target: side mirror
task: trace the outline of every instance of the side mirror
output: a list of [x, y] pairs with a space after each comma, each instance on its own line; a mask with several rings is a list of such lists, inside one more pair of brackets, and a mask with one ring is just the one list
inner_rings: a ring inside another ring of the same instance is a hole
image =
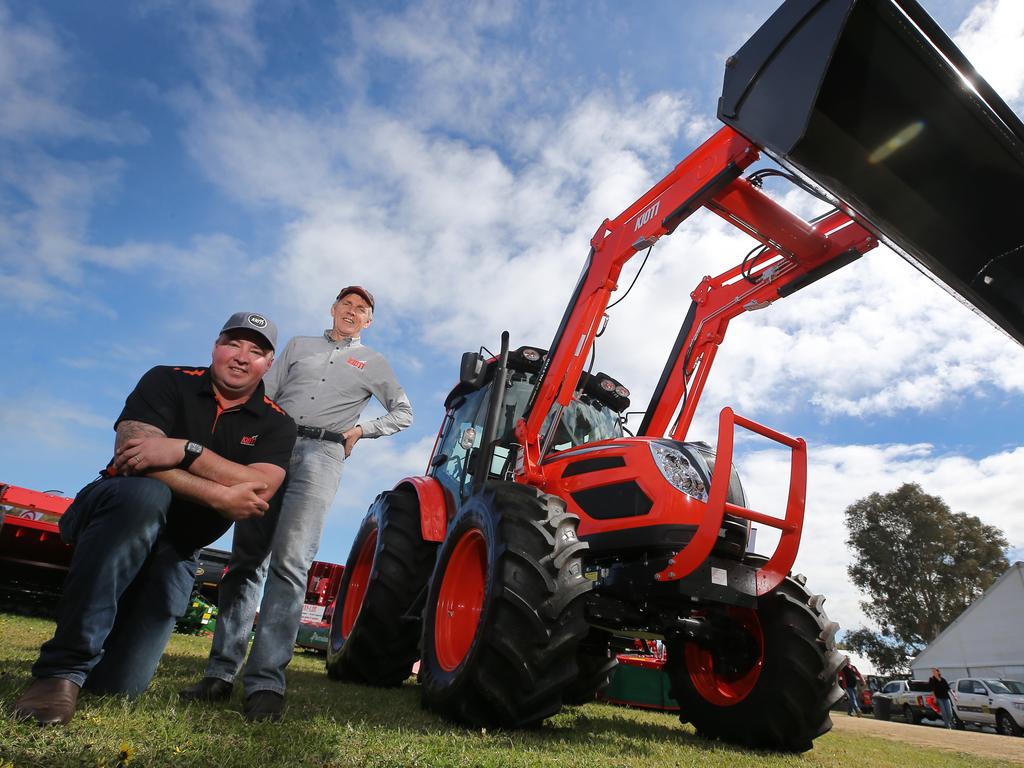
[[478, 388], [483, 384], [487, 369], [484, 364], [484, 360], [481, 354], [477, 352], [467, 352], [463, 354], [460, 367], [460, 383], [471, 387]]

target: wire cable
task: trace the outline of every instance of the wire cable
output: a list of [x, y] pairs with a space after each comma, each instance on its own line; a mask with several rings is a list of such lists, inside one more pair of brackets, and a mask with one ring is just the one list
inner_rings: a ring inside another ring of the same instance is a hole
[[606, 311], [609, 310], [618, 304], [626, 298], [632, 289], [640, 275], [644, 267], [653, 248], [653, 243], [648, 249], [641, 264], [630, 285], [622, 296], [614, 302], [606, 307]]

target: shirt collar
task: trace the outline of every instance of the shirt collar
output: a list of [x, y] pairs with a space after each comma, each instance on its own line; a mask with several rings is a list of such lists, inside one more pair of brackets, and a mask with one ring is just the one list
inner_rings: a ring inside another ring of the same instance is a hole
[[[269, 407], [266, 401], [264, 383], [260, 379], [256, 388], [248, 400], [240, 406], [237, 407], [258, 415], [262, 413]], [[206, 368], [200, 379], [201, 385], [200, 393], [216, 400], [209, 369], [210, 368]]]
[[332, 333], [333, 329], [325, 329], [324, 333], [324, 337], [328, 342], [345, 346], [354, 346], [362, 344], [359, 336], [349, 337], [336, 341], [332, 337]]

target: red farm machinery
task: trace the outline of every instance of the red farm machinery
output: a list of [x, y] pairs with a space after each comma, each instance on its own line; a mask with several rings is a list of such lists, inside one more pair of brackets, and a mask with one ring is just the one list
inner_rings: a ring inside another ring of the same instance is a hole
[[[332, 623], [327, 670], [332, 677], [380, 686], [400, 685], [418, 658], [424, 704], [454, 721], [477, 727], [524, 727], [537, 724], [567, 705], [591, 700], [613, 666], [616, 637], [663, 639], [672, 696], [700, 735], [757, 748], [803, 751], [831, 727], [828, 708], [842, 695], [835, 679], [845, 659], [835, 649], [836, 626], [800, 575], [791, 575], [805, 517], [806, 443], [723, 408], [715, 449], [687, 437], [718, 348], [732, 319], [794, 293], [885, 242], [1017, 340], [1024, 341], [1024, 248], [1016, 219], [1024, 209], [1024, 126], [914, 0], [787, 0], [727, 63], [718, 116], [725, 125], [619, 216], [601, 223], [550, 349], [502, 344], [499, 356], [465, 353], [425, 475], [403, 479], [373, 502], [352, 546]], [[757, 248], [739, 265], [699, 284], [635, 436], [622, 430], [630, 392], [612, 376], [586, 367], [624, 264], [668, 235], [703, 207], [755, 239]], [[751, 508], [731, 459], [737, 427], [782, 445], [792, 454], [786, 507], [776, 516]], [[766, 174], [783, 176], [831, 205], [830, 212], [806, 222], [760, 189]], [[780, 531], [778, 545], [766, 557], [747, 552], [752, 523]], [[753, 169], [763, 153], [776, 161], [776, 170]]]
[[40, 492], [0, 482], [0, 607], [25, 613], [50, 615], [58, 598], [71, 558], [71, 547], [61, 541], [57, 525], [60, 517], [71, 503], [71, 499], [49, 492]]

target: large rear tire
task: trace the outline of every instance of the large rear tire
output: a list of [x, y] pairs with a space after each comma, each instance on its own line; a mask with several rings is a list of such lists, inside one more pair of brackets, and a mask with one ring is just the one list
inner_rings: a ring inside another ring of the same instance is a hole
[[450, 720], [477, 727], [529, 727], [560, 711], [565, 690], [577, 677], [577, 649], [589, 630], [583, 615], [583, 598], [592, 585], [583, 575], [580, 553], [588, 547], [576, 538], [577, 517], [566, 512], [564, 503], [533, 488], [510, 483], [493, 483], [463, 505], [438, 553], [425, 608], [420, 673], [424, 704]]
[[739, 668], [730, 668], [719, 656], [679, 637], [668, 641], [667, 670], [672, 683], [671, 695], [680, 703], [680, 721], [693, 723], [699, 735], [754, 748], [801, 753], [811, 748], [813, 739], [832, 729], [829, 708], [844, 695], [836, 679], [844, 660], [835, 648], [835, 634], [839, 626], [828, 619], [822, 607], [824, 597], [811, 594], [789, 576], [776, 589], [759, 599], [758, 609], [727, 608], [724, 615], [748, 633], [751, 642], [748, 662]]
[[419, 654], [420, 614], [415, 605], [427, 584], [438, 544], [422, 540], [417, 500], [413, 491], [402, 489], [381, 493], [368, 511], [355, 538], [343, 576], [331, 625], [327, 662], [328, 675], [333, 678], [381, 687], [399, 686], [408, 677]]

